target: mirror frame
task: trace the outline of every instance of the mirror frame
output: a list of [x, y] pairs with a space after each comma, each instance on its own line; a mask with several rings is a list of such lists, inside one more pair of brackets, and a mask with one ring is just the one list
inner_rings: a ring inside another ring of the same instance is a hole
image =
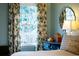
[[[75, 19], [73, 20], [76, 20], [76, 16], [74, 10], [70, 7], [67, 7], [63, 8], [59, 16], [59, 24], [61, 29], [64, 21], [65, 16], [65, 12], [64, 14], [66, 8], [72, 9], [70, 10], [73, 12], [74, 16]], [[66, 20], [66, 19], [65, 18], [65, 20]]]

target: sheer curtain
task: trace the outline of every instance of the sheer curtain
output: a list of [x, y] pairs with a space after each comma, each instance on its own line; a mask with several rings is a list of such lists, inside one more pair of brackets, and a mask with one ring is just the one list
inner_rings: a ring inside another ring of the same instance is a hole
[[[37, 30], [38, 29], [37, 26], [38, 26], [38, 19], [37, 20], [38, 12], [37, 11], [38, 8], [37, 8], [37, 4], [29, 3], [29, 4], [26, 4], [26, 3], [24, 4], [24, 3], [22, 3], [20, 4], [20, 20], [19, 20], [19, 29], [21, 30], [19, 32], [21, 40], [20, 49], [23, 50], [27, 51], [27, 50], [32, 50], [32, 49], [34, 50], [33, 48], [31, 48], [31, 47], [35, 47], [35, 50], [38, 50], [36, 48], [38, 42], [37, 43], [38, 33], [37, 33]], [[27, 47], [28, 45], [30, 48]], [[30, 46], [32, 46], [30, 47]]]

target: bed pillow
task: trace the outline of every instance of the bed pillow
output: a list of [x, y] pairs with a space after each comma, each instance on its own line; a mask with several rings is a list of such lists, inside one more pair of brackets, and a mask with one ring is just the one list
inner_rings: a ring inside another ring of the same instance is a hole
[[75, 54], [79, 55], [79, 35], [65, 35], [62, 41], [60, 49], [63, 50], [65, 50]]

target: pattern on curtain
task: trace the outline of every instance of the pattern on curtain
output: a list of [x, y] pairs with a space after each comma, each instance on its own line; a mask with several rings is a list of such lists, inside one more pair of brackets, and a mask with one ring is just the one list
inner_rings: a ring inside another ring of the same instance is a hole
[[8, 35], [9, 43], [9, 48], [10, 54], [14, 53], [14, 52], [18, 51], [18, 44], [19, 46], [18, 37], [19, 39], [18, 35], [19, 37], [18, 32], [19, 32], [18, 25], [19, 14], [19, 10], [20, 6], [19, 3], [10, 3], [9, 6], [9, 18], [8, 25], [9, 23], [8, 28], [9, 34], [8, 32], [9, 37]]
[[45, 3], [39, 3], [38, 5], [37, 3], [38, 11], [38, 19], [39, 23], [38, 26], [38, 32], [39, 36], [38, 43], [39, 45], [38, 50], [42, 49], [42, 45], [43, 41], [47, 38], [47, 4]]
[[[9, 23], [8, 27], [9, 33], [8, 32], [9, 37], [8, 35], [9, 43], [9, 50], [11, 55], [13, 53], [20, 50], [18, 50], [19, 46], [20, 42], [19, 43], [20, 39], [19, 34], [19, 30], [18, 25], [19, 27], [19, 21], [18, 21], [20, 17], [19, 15], [20, 11], [19, 13], [20, 8], [20, 4], [18, 3], [10, 3], [9, 6], [9, 19], [8, 23]], [[47, 14], [46, 16], [47, 12], [47, 4], [43, 3], [39, 3], [38, 5], [37, 3], [38, 11], [38, 22], [39, 20], [38, 29], [38, 34], [39, 40], [38, 38], [39, 45], [39, 49], [38, 47], [39, 51], [42, 47], [42, 45], [41, 45], [43, 42], [47, 37]]]

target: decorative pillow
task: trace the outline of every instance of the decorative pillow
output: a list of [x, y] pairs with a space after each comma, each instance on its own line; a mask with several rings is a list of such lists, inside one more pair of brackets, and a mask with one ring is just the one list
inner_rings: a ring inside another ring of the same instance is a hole
[[79, 55], [79, 35], [66, 35], [62, 40], [62, 41], [60, 49], [62, 50], [66, 50], [72, 53]]
[[54, 37], [52, 36], [48, 38], [49, 43], [50, 42], [54, 42]]
[[47, 41], [52, 42], [56, 42], [61, 43], [62, 39], [62, 35], [60, 33], [56, 32], [53, 36], [50, 36], [47, 40]]
[[62, 39], [62, 35], [61, 34], [57, 32], [56, 34], [55, 32], [55, 38], [56, 38], [58, 43], [61, 43]]

